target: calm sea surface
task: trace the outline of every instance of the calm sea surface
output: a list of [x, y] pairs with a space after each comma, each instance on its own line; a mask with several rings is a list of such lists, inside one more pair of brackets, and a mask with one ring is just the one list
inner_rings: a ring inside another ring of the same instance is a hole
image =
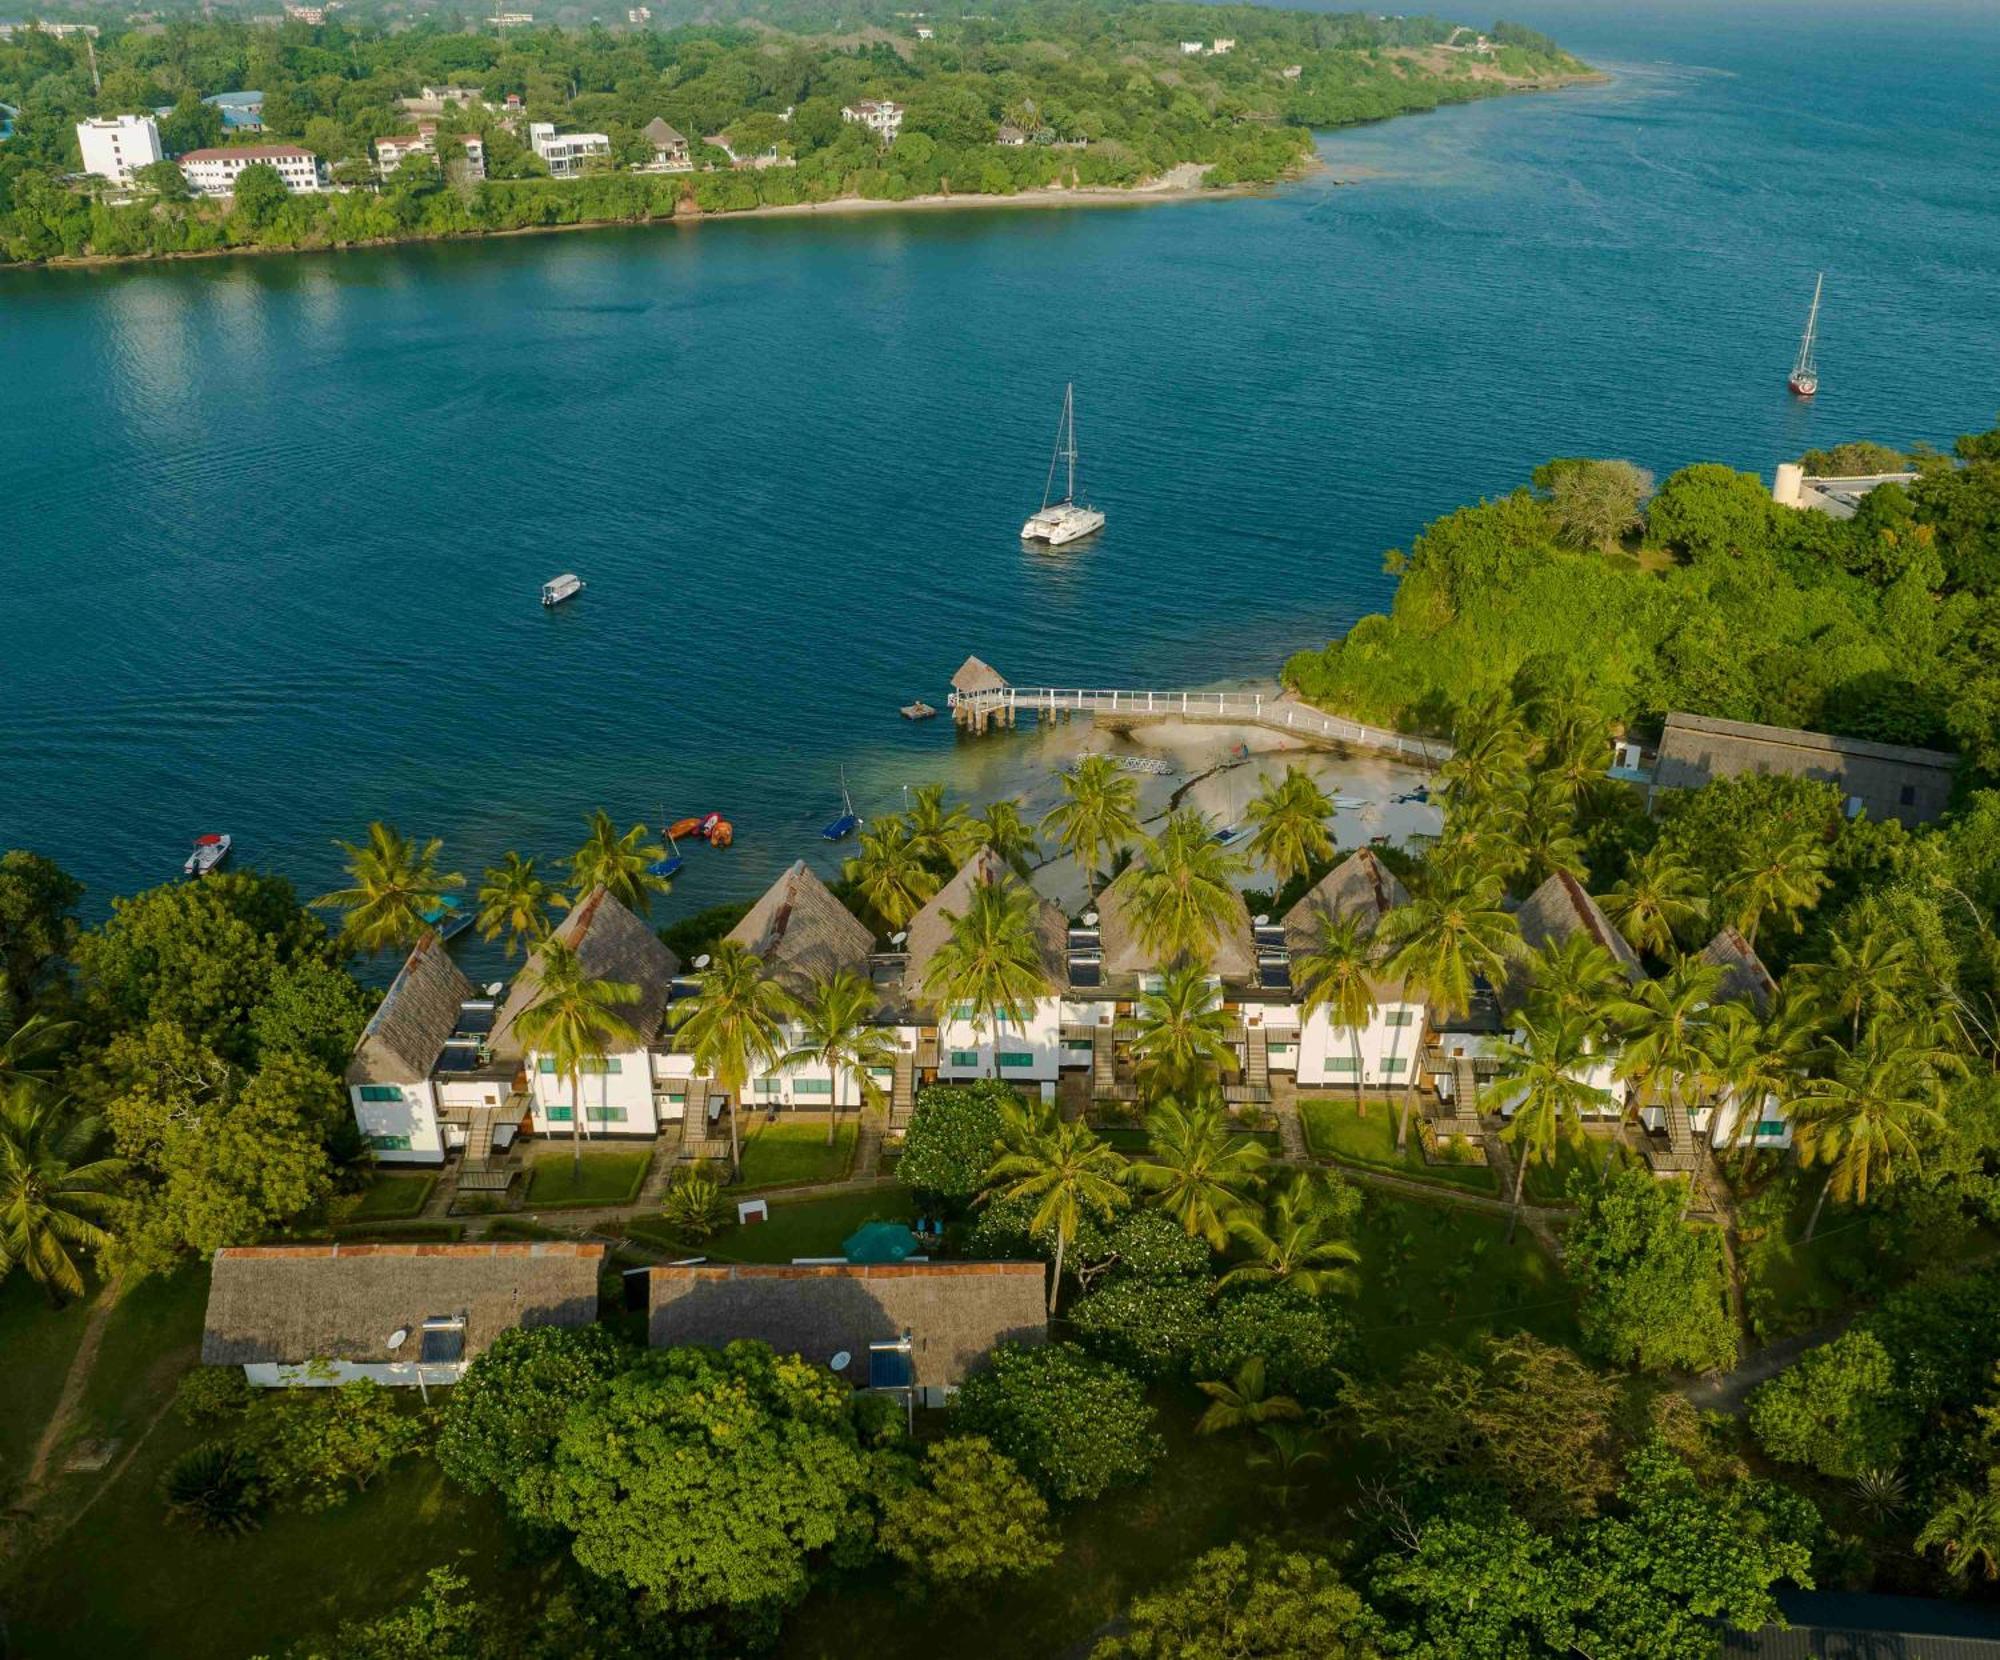
[[[1324, 173], [1266, 198], [1100, 211], [922, 213], [611, 231], [453, 246], [0, 277], [0, 841], [54, 854], [104, 897], [168, 875], [196, 831], [229, 828], [245, 856], [318, 890], [338, 873], [330, 841], [379, 816], [445, 840], [457, 868], [573, 846], [591, 806], [628, 818], [722, 807], [740, 827], [732, 853], [691, 860], [668, 913], [755, 891], [835, 813], [843, 761], [864, 814], [931, 775], [992, 787], [1021, 750], [896, 718], [975, 651], [1016, 680], [1168, 687], [1263, 675], [1389, 598], [1380, 556], [1442, 510], [1512, 485], [1550, 454], [1626, 455], [1659, 472], [1706, 457], [1765, 472], [1810, 444], [1853, 436], [1945, 442], [2000, 410], [2000, 6], [1944, 11], [1899, 4], [1870, 11], [1524, 8], [1616, 76], [1610, 85], [1500, 101], [1323, 137]], [[1086, 492], [1110, 514], [1100, 539], [1050, 557], [1015, 538], [1039, 498], [1064, 380], [1075, 380]], [[1816, 271], [1828, 272], [1821, 397], [1802, 407], [1782, 385]], [[545, 614], [538, 585], [572, 568], [590, 584], [580, 601]]]

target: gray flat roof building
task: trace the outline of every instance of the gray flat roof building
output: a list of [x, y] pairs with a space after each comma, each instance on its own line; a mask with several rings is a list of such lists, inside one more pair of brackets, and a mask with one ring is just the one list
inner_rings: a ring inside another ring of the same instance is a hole
[[1864, 810], [1872, 820], [1896, 820], [1909, 827], [1931, 822], [1943, 815], [1949, 801], [1958, 757], [1946, 752], [1675, 712], [1668, 715], [1651, 781], [1652, 790], [1697, 789], [1716, 778], [1753, 774], [1777, 774], [1832, 782], [1841, 792], [1850, 817]]

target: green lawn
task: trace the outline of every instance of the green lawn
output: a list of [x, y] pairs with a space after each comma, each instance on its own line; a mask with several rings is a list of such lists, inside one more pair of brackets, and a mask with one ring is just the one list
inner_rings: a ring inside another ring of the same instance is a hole
[[856, 1122], [850, 1117], [838, 1126], [833, 1144], [828, 1145], [825, 1125], [793, 1122], [759, 1123], [747, 1133], [742, 1148], [742, 1188], [752, 1189], [843, 1180], [852, 1165], [858, 1132]]
[[0, 1372], [5, 1376], [6, 1408], [0, 1412], [0, 1501], [11, 1495], [27, 1473], [27, 1465], [59, 1394], [88, 1318], [88, 1302], [79, 1300], [52, 1310], [44, 1293], [21, 1271], [0, 1280]]
[[[636, 1224], [627, 1230], [632, 1237], [721, 1261], [784, 1263], [798, 1256], [840, 1256], [842, 1242], [864, 1223], [877, 1220], [910, 1221], [914, 1214], [911, 1196], [900, 1187], [885, 1186], [880, 1189], [791, 1202], [778, 1198], [770, 1203], [770, 1221], [745, 1227], [733, 1225], [699, 1247], [681, 1247], [655, 1223]], [[733, 1205], [737, 1190], [728, 1190]]]
[[430, 1459], [406, 1460], [342, 1506], [319, 1515], [276, 1514], [249, 1536], [223, 1540], [166, 1525], [156, 1488], [169, 1463], [203, 1437], [169, 1414], [83, 1521], [29, 1562], [8, 1594], [10, 1653], [27, 1660], [142, 1654], [153, 1660], [241, 1660], [248, 1655], [281, 1653], [289, 1644], [350, 1618], [373, 1616], [416, 1594], [430, 1566], [454, 1564], [489, 1594], [508, 1594], [508, 1544], [496, 1500], [472, 1499], [451, 1487]]
[[579, 1166], [570, 1147], [549, 1145], [537, 1151], [531, 1164], [525, 1202], [528, 1209], [585, 1208], [626, 1204], [635, 1201], [653, 1157], [652, 1150], [584, 1149]]
[[209, 1281], [205, 1263], [190, 1263], [171, 1275], [147, 1278], [126, 1291], [113, 1309], [81, 1399], [76, 1424], [77, 1438], [131, 1437], [140, 1433], [172, 1395], [180, 1373], [197, 1363]]
[[1612, 1171], [1643, 1161], [1638, 1153], [1607, 1136], [1585, 1136], [1580, 1145], [1567, 1140], [1558, 1140], [1554, 1164], [1530, 1166], [1526, 1177], [1525, 1194], [1528, 1202], [1547, 1205], [1568, 1203], [1567, 1188], [1572, 1173], [1582, 1172], [1595, 1184], [1606, 1169], [1606, 1157], [1610, 1155]]
[[344, 1220], [355, 1222], [408, 1219], [418, 1215], [435, 1187], [438, 1176], [431, 1172], [384, 1172], [377, 1175]]
[[1308, 1145], [1315, 1155], [1425, 1181], [1486, 1193], [1498, 1192], [1495, 1172], [1483, 1165], [1428, 1164], [1423, 1157], [1414, 1107], [1408, 1145], [1399, 1152], [1395, 1142], [1400, 1103], [1387, 1100], [1368, 1101], [1364, 1117], [1351, 1100], [1303, 1100], [1300, 1109]]
[[1505, 1244], [1506, 1219], [1381, 1192], [1364, 1191], [1364, 1208], [1355, 1241], [1362, 1254], [1360, 1293], [1351, 1306], [1367, 1365], [1393, 1368], [1407, 1353], [1436, 1344], [1460, 1345], [1483, 1331], [1528, 1330], [1552, 1342], [1576, 1343], [1572, 1293], [1557, 1268], [1528, 1231], [1521, 1229], [1512, 1245]]

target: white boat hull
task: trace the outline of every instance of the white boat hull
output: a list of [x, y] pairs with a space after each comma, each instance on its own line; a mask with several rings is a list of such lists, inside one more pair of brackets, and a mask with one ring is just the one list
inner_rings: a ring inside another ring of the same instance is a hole
[[1104, 513], [1089, 507], [1072, 504], [1065, 504], [1043, 510], [1029, 518], [1023, 526], [1021, 534], [1024, 540], [1041, 542], [1051, 547], [1058, 547], [1093, 534], [1102, 529], [1106, 521]]

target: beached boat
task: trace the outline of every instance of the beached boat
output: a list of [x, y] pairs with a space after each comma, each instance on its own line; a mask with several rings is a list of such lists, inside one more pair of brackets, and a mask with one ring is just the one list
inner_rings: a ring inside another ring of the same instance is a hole
[[1820, 384], [1815, 359], [1817, 323], [1823, 289], [1823, 271], [1816, 281], [1815, 292], [1796, 362], [1788, 381], [1789, 388], [1795, 395], [1808, 398], [1815, 395]]
[[438, 903], [419, 912], [427, 926], [436, 932], [441, 940], [448, 941], [471, 926], [474, 919], [471, 913], [464, 910], [458, 898], [453, 895], [440, 896]]
[[854, 810], [842, 768], [843, 814], [823, 827], [821, 834], [824, 839], [834, 843], [843, 840], [862, 827], [863, 820]]
[[565, 573], [544, 584], [541, 593], [541, 602], [544, 607], [553, 607], [573, 597], [584, 589], [586, 585], [582, 579], [573, 573]]
[[227, 857], [232, 846], [232, 837], [227, 833], [201, 835], [194, 840], [192, 851], [184, 863], [184, 874], [190, 877], [204, 876], [219, 866]]
[[1248, 837], [1251, 833], [1247, 826], [1231, 824], [1223, 827], [1215, 832], [1212, 837], [1214, 843], [1222, 847], [1230, 847]]
[[[1041, 508], [1024, 523], [1021, 533], [1023, 540], [1041, 542], [1052, 548], [1064, 545], [1101, 530], [1106, 522], [1104, 513], [1075, 500], [1077, 456], [1073, 412], [1073, 386], [1066, 386], [1063, 408]], [[1060, 501], [1051, 501], [1058, 468], [1066, 466], [1066, 490]]]
[[899, 711], [903, 718], [914, 721], [930, 719], [936, 716], [938, 712], [936, 708], [921, 700], [917, 700], [903, 706]]

